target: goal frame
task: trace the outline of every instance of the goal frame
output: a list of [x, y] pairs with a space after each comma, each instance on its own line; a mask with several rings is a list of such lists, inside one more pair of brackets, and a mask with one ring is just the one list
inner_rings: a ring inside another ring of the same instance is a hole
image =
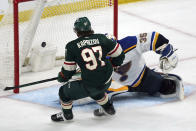
[[[20, 61], [19, 54], [19, 36], [20, 38], [19, 33], [19, 12], [18, 7], [19, 3], [26, 2], [35, 1], [33, 0], [13, 0], [13, 17], [14, 25], [13, 23], [14, 33], [14, 44], [13, 42], [14, 46], [14, 86], [17, 87], [20, 85], [20, 66], [19, 59]], [[113, 0], [113, 34], [117, 39], [118, 37], [118, 0]], [[19, 93], [19, 88], [16, 88], [12, 91], [15, 93]], [[109, 0], [110, 5], [112, 2], [112, 0]]]

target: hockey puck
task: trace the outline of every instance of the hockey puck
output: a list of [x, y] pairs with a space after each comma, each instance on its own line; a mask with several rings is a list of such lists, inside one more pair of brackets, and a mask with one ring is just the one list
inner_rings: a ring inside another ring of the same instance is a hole
[[46, 42], [42, 42], [41, 45], [43, 47], [47, 46], [46, 45]]

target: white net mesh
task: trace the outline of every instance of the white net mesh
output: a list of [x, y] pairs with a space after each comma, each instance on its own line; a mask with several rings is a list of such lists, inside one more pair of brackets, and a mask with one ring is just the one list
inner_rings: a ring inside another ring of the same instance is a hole
[[[1, 40], [0, 47], [0, 83], [2, 84], [9, 85], [13, 85], [13, 69], [14, 61], [13, 59], [14, 55], [13, 38], [14, 40], [13, 27], [13, 11], [11, 10], [9, 10], [5, 13], [8, 15], [5, 15], [1, 21], [0, 26], [0, 42]], [[13, 7], [11, 4], [9, 8], [11, 8]], [[11, 45], [9, 44], [12, 43]]]
[[[30, 50], [35, 46], [40, 45], [43, 41], [57, 45], [57, 56], [64, 56], [64, 52], [65, 44], [70, 41], [77, 37], [73, 30], [73, 25], [76, 19], [84, 16], [88, 17], [91, 22], [93, 30], [97, 33], [108, 33], [113, 34], [113, 8], [111, 0], [49, 0], [44, 4], [43, 0], [36, 0], [36, 1], [20, 3], [19, 6], [19, 34], [20, 56], [20, 60], [21, 68], [24, 63], [24, 58], [30, 55]], [[0, 83], [6, 85], [13, 86], [14, 72], [14, 44], [13, 40], [14, 36], [13, 32], [13, 6], [11, 1], [9, 9], [3, 17], [0, 23], [0, 59]], [[42, 5], [44, 5], [44, 9], [42, 15], [40, 10]], [[39, 20], [39, 14], [41, 14], [41, 20]], [[23, 67], [19, 70], [22, 71]], [[31, 22], [31, 17], [33, 19]], [[19, 80], [23, 81], [22, 79]]]

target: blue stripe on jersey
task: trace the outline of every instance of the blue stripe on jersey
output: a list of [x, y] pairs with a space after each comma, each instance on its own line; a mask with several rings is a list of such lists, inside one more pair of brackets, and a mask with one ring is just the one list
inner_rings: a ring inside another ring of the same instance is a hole
[[131, 48], [132, 50], [134, 46], [135, 47], [137, 43], [137, 37], [135, 36], [128, 36], [120, 40], [117, 40], [117, 41], [121, 46], [124, 52], [126, 53], [126, 52], [131, 50]]
[[150, 50], [153, 50], [153, 42], [155, 34], [155, 32], [153, 32], [151, 37], [151, 41]]

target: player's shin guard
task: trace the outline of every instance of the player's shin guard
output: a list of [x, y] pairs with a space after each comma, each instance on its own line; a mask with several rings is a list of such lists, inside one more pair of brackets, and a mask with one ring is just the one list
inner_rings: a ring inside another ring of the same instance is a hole
[[114, 103], [110, 100], [109, 99], [107, 94], [105, 92], [105, 95], [102, 99], [98, 100], [97, 101], [98, 104], [101, 105], [101, 108], [94, 110], [94, 115], [97, 116], [110, 115], [114, 115], [116, 111], [115, 110], [113, 104]]
[[58, 114], [53, 114], [51, 117], [52, 120], [58, 122], [60, 121], [71, 120], [73, 119], [72, 106], [72, 101], [66, 102], [62, 102], [61, 100], [62, 112], [56, 113]]

